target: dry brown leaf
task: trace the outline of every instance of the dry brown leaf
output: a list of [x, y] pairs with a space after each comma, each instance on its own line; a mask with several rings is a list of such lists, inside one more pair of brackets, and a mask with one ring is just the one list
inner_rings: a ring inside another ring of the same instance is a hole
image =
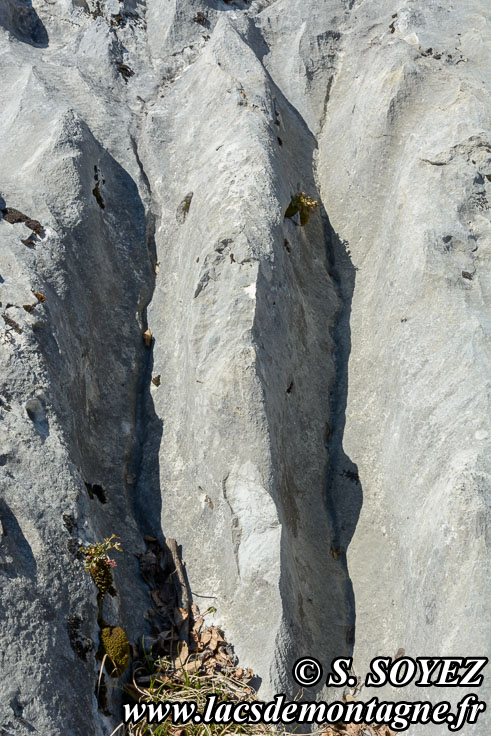
[[144, 343], [147, 348], [151, 347], [152, 343], [152, 334], [150, 329], [149, 328], [143, 332], [143, 337]]
[[219, 652], [216, 656], [216, 660], [219, 665], [226, 666], [230, 666], [231, 664], [230, 658], [226, 657], [223, 653]]
[[178, 657], [180, 661], [184, 664], [187, 660], [189, 656], [189, 648], [187, 643], [186, 642], [182, 642], [182, 644], [180, 648]]
[[183, 668], [187, 674], [197, 674], [201, 668], [201, 663], [197, 660], [192, 660], [184, 665]]
[[200, 611], [198, 607], [195, 603], [192, 603], [191, 606], [191, 613], [194, 619], [195, 618], [196, 620], [196, 618], [201, 616]]
[[[225, 641], [222, 635], [222, 633], [219, 628], [213, 626], [206, 630], [210, 632], [210, 638], [206, 642], [209, 649], [214, 652], [218, 649], [219, 645], [220, 644]], [[202, 637], [202, 643], [203, 641], [203, 635]]]
[[200, 642], [199, 629], [195, 628], [195, 626], [194, 625], [190, 632], [190, 636], [193, 642], [196, 646], [198, 646]]
[[188, 611], [185, 609], [177, 606], [174, 610], [174, 620], [177, 627], [181, 628], [184, 622], [188, 619], [189, 615]]
[[183, 641], [178, 654], [173, 661], [173, 667], [177, 670], [182, 670], [189, 656], [189, 650], [188, 645]]

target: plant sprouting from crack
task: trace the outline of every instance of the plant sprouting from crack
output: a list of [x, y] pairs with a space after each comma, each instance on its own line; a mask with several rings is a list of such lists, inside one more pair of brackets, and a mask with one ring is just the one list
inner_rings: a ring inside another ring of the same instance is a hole
[[290, 203], [285, 213], [285, 217], [292, 217], [299, 212], [300, 214], [300, 222], [301, 226], [304, 226], [309, 222], [310, 214], [315, 212], [316, 208], [319, 204], [317, 200], [307, 195], [304, 191], [301, 191], [292, 196]]
[[95, 543], [86, 547], [80, 547], [80, 551], [85, 555], [85, 572], [90, 574], [99, 591], [98, 598], [100, 604], [108, 591], [112, 596], [116, 595], [113, 583], [111, 568], [116, 566], [116, 561], [108, 556], [111, 550], [123, 551], [119, 541], [113, 541], [120, 539], [113, 533], [110, 538], [105, 538], [103, 542]]

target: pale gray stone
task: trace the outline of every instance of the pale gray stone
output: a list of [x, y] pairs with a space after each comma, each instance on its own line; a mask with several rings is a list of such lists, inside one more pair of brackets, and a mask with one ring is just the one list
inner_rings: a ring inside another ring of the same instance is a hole
[[[262, 681], [260, 696], [297, 692], [290, 670], [298, 656], [314, 655], [328, 668], [332, 657], [354, 655], [354, 671], [363, 677], [374, 655], [394, 656], [401, 647], [410, 656], [489, 656], [489, 340], [491, 143], [489, 139], [489, 41], [484, 0], [462, 0], [458, 3], [369, 0], [237, 0], [229, 5], [219, 0], [5, 0], [0, 7], [0, 128], [3, 154], [0, 176], [0, 353], [1, 367], [0, 514], [1, 645], [0, 724], [7, 734], [109, 735], [118, 722], [117, 692], [110, 701], [110, 718], [98, 711], [94, 692], [99, 670], [96, 592], [77, 554], [77, 547], [117, 532], [124, 546], [114, 573], [119, 596], [104, 602], [104, 615], [136, 641], [146, 632], [143, 613], [150, 603], [134, 554], [144, 549], [143, 534], [175, 537], [181, 545], [194, 598], [203, 611], [210, 603], [244, 666], [252, 666]], [[374, 694], [398, 700], [461, 700], [462, 690], [412, 687]], [[305, 227], [283, 216], [292, 196], [301, 189], [321, 202]], [[490, 725], [484, 714], [465, 736], [487, 736]], [[449, 732], [416, 725], [409, 736]], [[308, 694], [332, 698], [341, 693], [316, 689]], [[154, 339], [150, 351], [141, 337], [148, 327]], [[85, 484], [104, 489], [90, 498]]]

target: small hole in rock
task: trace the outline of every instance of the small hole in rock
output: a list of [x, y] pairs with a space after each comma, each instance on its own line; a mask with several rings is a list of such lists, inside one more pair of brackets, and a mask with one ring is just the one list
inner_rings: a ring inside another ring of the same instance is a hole
[[90, 498], [92, 501], [96, 497], [103, 505], [107, 502], [105, 490], [98, 484], [91, 484], [86, 482], [85, 484]]
[[44, 407], [39, 399], [31, 399], [26, 402], [25, 406], [26, 412], [29, 418], [33, 423], [40, 434], [46, 437], [49, 433], [49, 427]]
[[76, 522], [73, 516], [69, 514], [63, 514], [62, 516], [63, 522], [68, 532], [71, 533], [76, 529]]
[[92, 191], [92, 193], [95, 198], [97, 203], [101, 209], [105, 209], [105, 204], [102, 197], [99, 186], [99, 184], [96, 184], [96, 185]]

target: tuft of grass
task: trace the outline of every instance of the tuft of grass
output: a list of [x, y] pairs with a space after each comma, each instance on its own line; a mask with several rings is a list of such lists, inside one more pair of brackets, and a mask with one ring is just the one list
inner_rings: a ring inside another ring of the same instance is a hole
[[[146, 617], [150, 624], [151, 636], [137, 647], [133, 645], [132, 681], [123, 686], [126, 696], [125, 701], [165, 706], [168, 702], [194, 703], [199, 714], [204, 713], [208, 696], [215, 695], [216, 705], [225, 701], [231, 704], [259, 701], [257, 694], [251, 685], [254, 676], [252, 670], [240, 666], [230, 644], [219, 626], [205, 626], [205, 616], [217, 610], [211, 606], [203, 614], [191, 600], [175, 539], [167, 539], [165, 549], [154, 537], [146, 536], [148, 550], [139, 557], [142, 576], [150, 586], [152, 603]], [[198, 724], [191, 722], [184, 725], [173, 724], [170, 718], [160, 723], [149, 723], [144, 719], [136, 724], [120, 724], [110, 736], [293, 736], [298, 730], [285, 730], [281, 725], [220, 723]], [[393, 736], [386, 726], [340, 725], [316, 727], [311, 736]], [[313, 201], [309, 199], [308, 206], [313, 206]]]
[[[138, 678], [138, 672], [134, 673], [133, 683], [127, 689], [138, 702], [158, 704], [173, 701], [196, 703], [199, 712], [203, 712], [206, 706], [206, 698], [211, 695], [217, 696], [217, 703], [225, 701], [232, 703], [257, 701], [257, 693], [241, 679], [216, 672], [212, 675], [204, 675], [199, 672], [191, 674], [182, 667], [177, 669], [171, 660], [162, 659], [154, 663], [158, 671], [150, 677]], [[157, 736], [238, 736], [242, 735], [257, 736], [265, 735], [274, 736], [299, 736], [298, 731], [287, 731], [276, 725], [220, 723], [175, 725], [169, 720], [159, 724], [150, 724], [144, 720], [136, 725], [132, 724], [125, 725], [121, 723], [111, 736]], [[339, 724], [320, 727], [307, 736], [393, 736], [393, 732], [386, 726], [379, 725]], [[142, 685], [142, 680], [148, 680], [147, 684]]]
[[[255, 693], [242, 682], [226, 675], [210, 676], [199, 674], [188, 674], [183, 670], [178, 679], [174, 676], [168, 677], [165, 673], [168, 666], [170, 671], [173, 665], [169, 662], [162, 662], [163, 669], [144, 689], [133, 681], [133, 686], [140, 695], [140, 702], [152, 702], [157, 705], [169, 701], [191, 702], [197, 704], [199, 712], [204, 710], [207, 696], [216, 695], [219, 702], [227, 701], [235, 703], [255, 700]], [[150, 724], [144, 721], [135, 725], [128, 725], [122, 733], [126, 736], [222, 736], [236, 734], [269, 734], [277, 736], [281, 733], [277, 728], [263, 724], [219, 724], [221, 723], [174, 725], [169, 720], [159, 724]]]

